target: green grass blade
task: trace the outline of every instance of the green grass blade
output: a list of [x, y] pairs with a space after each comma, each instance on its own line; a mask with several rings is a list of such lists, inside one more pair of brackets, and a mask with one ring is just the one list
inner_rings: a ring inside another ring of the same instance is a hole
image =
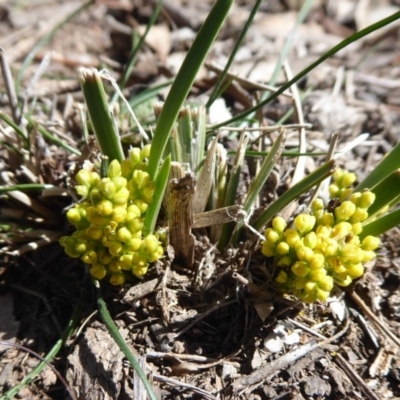
[[378, 236], [399, 225], [400, 225], [400, 209], [396, 209], [398, 210], [393, 211], [374, 221], [364, 226], [362, 231], [359, 236], [361, 240], [369, 235]]
[[345, 39], [325, 53], [317, 60], [304, 69], [285, 84], [278, 90], [267, 98], [256, 105], [228, 120], [215, 125], [210, 128], [214, 130], [223, 126], [228, 125], [234, 122], [241, 120], [248, 115], [256, 111], [260, 108], [274, 100], [285, 91], [293, 84], [297, 82], [305, 76], [311, 71], [327, 59], [352, 43], [385, 26], [395, 21], [400, 18], [400, 12], [397, 12], [392, 15], [379, 21], [378, 22], [367, 27]]
[[376, 197], [374, 202], [368, 209], [368, 213], [369, 217], [374, 215], [387, 205], [392, 203], [400, 194], [400, 170], [398, 170], [393, 173], [374, 186], [372, 190]]
[[57, 187], [50, 184], [39, 184], [33, 183], [31, 184], [20, 184], [8, 186], [0, 186], [0, 193], [19, 190], [21, 191], [28, 190], [40, 190], [51, 189]]
[[167, 97], [156, 127], [150, 153], [148, 171], [153, 180], [156, 176], [160, 161], [168, 141], [169, 135], [178, 115], [179, 111], [189, 92], [198, 71], [205, 58], [208, 51], [215, 39], [222, 25], [234, 0], [217, 0], [206, 19], [189, 50]]
[[90, 0], [83, 4], [72, 13], [66, 17], [63, 21], [58, 24], [47, 34], [39, 41], [25, 59], [17, 74], [15, 82], [16, 92], [18, 94], [20, 94], [21, 83], [23, 74], [27, 68], [32, 62], [41, 49], [48, 43], [62, 26], [69, 22], [78, 15], [89, 6], [94, 3], [94, 0]]
[[258, 230], [262, 229], [262, 227], [287, 205], [301, 195], [317, 185], [335, 172], [336, 164], [334, 160], [331, 160], [324, 164], [309, 175], [286, 191], [263, 212], [254, 224], [254, 228]]
[[282, 130], [262, 164], [259, 172], [250, 185], [243, 206], [245, 212], [248, 213], [250, 212], [254, 204], [256, 199], [263, 187], [272, 169], [275, 165], [279, 158], [283, 150], [286, 137], [285, 131], [282, 128]]
[[140, 38], [137, 44], [133, 49], [129, 56], [129, 58], [119, 83], [121, 90], [124, 88], [132, 72], [136, 59], [137, 54], [142, 47], [147, 36], [151, 28], [156, 21], [159, 15], [162, 8], [162, 0], [158, 0], [155, 8], [147, 24], [144, 34]]
[[101, 296], [99, 283], [97, 280], [93, 279], [95, 285], [97, 289], [97, 296], [98, 294], [97, 302], [100, 315], [111, 336], [122, 352], [135, 370], [137, 374], [143, 383], [149, 396], [150, 400], [158, 400], [154, 393], [153, 389], [139, 363], [136, 359], [129, 347], [121, 335], [116, 325], [112, 319], [107, 308], [106, 304]]
[[223, 71], [220, 75], [211, 94], [209, 99], [206, 104], [207, 110], [221, 93], [220, 88], [224, 81], [230, 67], [236, 55], [236, 54], [240, 47], [247, 32], [250, 27], [259, 8], [263, 0], [257, 0], [238, 38], [225, 66]]
[[99, 73], [96, 69], [79, 68], [78, 72], [81, 85], [91, 122], [94, 131], [102, 154], [108, 156], [110, 162], [115, 159], [121, 162], [124, 158], [120, 138], [115, 128], [109, 109], [103, 85]]
[[168, 182], [171, 163], [171, 158], [169, 155], [164, 161], [160, 168], [155, 180], [156, 186], [156, 191], [152, 202], [146, 211], [145, 219], [144, 224], [144, 232], [146, 235], [154, 232], [155, 226], [162, 203], [164, 195]]
[[13, 128], [16, 133], [21, 139], [22, 140], [24, 149], [28, 150], [29, 146], [29, 141], [27, 137], [25, 135], [22, 129], [7, 115], [4, 112], [0, 111], [0, 118], [8, 125]]
[[157, 85], [147, 88], [136, 95], [130, 99], [129, 98], [129, 103], [132, 109], [133, 109], [142, 103], [143, 103], [154, 98], [159, 94], [160, 90], [166, 87], [171, 85], [173, 83], [173, 79], [170, 79], [166, 81]]
[[80, 156], [81, 152], [75, 148], [67, 144], [60, 139], [56, 137], [48, 131], [37, 122], [27, 115], [24, 116], [31, 126], [32, 127], [37, 126], [37, 129], [40, 134], [51, 142], [55, 144], [73, 154]]
[[[229, 180], [227, 185], [224, 203], [224, 207], [230, 206], [235, 204], [237, 195], [240, 178], [241, 171], [245, 155], [245, 150], [247, 146], [249, 139], [245, 134], [242, 134], [239, 140], [238, 149], [234, 163], [234, 164], [231, 170]], [[217, 247], [221, 251], [223, 251], [229, 243], [231, 238], [235, 223], [227, 223], [223, 225]]]
[[291, 47], [296, 34], [300, 26], [305, 19], [308, 15], [311, 9], [315, 2], [315, 0], [306, 0], [303, 4], [300, 10], [296, 19], [295, 24], [289, 33], [287, 38], [281, 51], [280, 52], [278, 60], [269, 83], [271, 86], [275, 86], [280, 72], [282, 68], [283, 63], [287, 56]]
[[355, 191], [360, 191], [364, 189], [371, 189], [378, 184], [387, 177], [393, 172], [400, 168], [400, 143], [398, 143], [380, 162], [367, 176], [355, 189]]

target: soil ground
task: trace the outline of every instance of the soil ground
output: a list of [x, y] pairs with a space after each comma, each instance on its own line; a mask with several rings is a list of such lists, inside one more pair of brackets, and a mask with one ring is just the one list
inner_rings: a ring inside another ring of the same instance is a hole
[[[220, 255], [201, 229], [194, 232], [196, 240], [195, 268], [190, 270], [167, 257], [152, 267], [144, 279], [119, 289], [106, 284], [102, 290], [116, 325], [148, 373], [159, 399], [400, 399], [400, 236], [397, 228], [384, 235], [377, 259], [366, 267], [366, 274], [345, 292], [338, 289], [327, 303], [304, 304], [275, 292], [269, 280], [268, 263], [257, 248], [242, 244]], [[43, 356], [56, 344], [79, 304], [79, 329], [71, 336], [51, 364], [63, 375], [77, 399], [146, 399], [139, 381], [96, 314], [96, 294], [84, 265], [67, 257], [57, 239], [69, 231], [62, 211], [72, 203], [68, 182], [72, 168], [84, 160], [46, 141], [38, 132], [32, 139], [32, 157], [23, 154], [24, 166], [7, 144], [8, 130], [1, 128], [1, 184], [39, 182], [58, 186], [61, 191], [52, 194], [29, 191], [27, 199], [1, 196], [1, 221], [13, 221], [7, 230], [1, 227], [0, 304], [0, 340], [21, 345]], [[327, 152], [333, 131], [339, 131], [338, 150], [353, 142], [357, 145], [338, 158], [339, 165], [364, 177], [400, 139], [400, 109], [399, 26], [396, 22], [339, 52], [299, 82], [299, 91], [309, 89], [297, 110], [286, 123], [297, 124], [302, 118], [313, 127], [307, 130], [307, 151]], [[21, 78], [21, 95], [35, 119], [76, 148], [84, 148], [80, 115], [83, 103], [76, 72], [79, 66], [106, 68], [118, 79], [132, 47], [132, 30], [142, 33], [154, 9], [155, 1], [102, 0], [88, 7], [59, 29], [48, 43], [41, 48]], [[250, 106], [260, 94], [258, 84], [269, 82], [278, 58], [293, 27], [301, 1], [263, 2], [231, 69], [233, 74], [246, 79], [231, 85], [218, 107], [209, 116], [215, 124]], [[285, 71], [278, 74], [278, 86], [350, 34], [400, 9], [397, 1], [317, 1], [293, 37]], [[127, 96], [132, 98], [145, 88], [173, 77], [212, 3], [208, 1], [165, 0], [161, 14], [138, 58], [128, 83]], [[37, 1], [0, 3], [0, 42], [15, 78], [33, 47], [61, 21], [84, 3], [77, 1]], [[0, 350], [0, 394], [15, 386], [40, 362], [36, 356], [19, 347], [3, 346]], [[223, 67], [254, 2], [237, 0], [207, 60]], [[35, 381], [20, 390], [15, 399], [68, 399], [65, 386], [49, 367]], [[284, 191], [290, 183], [295, 161], [284, 157], [264, 192], [266, 203]], [[216, 77], [209, 63], [200, 71], [190, 95], [190, 101], [203, 104]], [[292, 107], [293, 98], [283, 96], [262, 110], [263, 125], [273, 125]], [[2, 80], [0, 84], [0, 111], [12, 115]], [[305, 168], [307, 174], [323, 161], [322, 157], [307, 157]], [[298, 147], [298, 130], [291, 130], [287, 142], [288, 149]], [[132, 132], [129, 119], [120, 125], [121, 134]], [[225, 131], [224, 142], [235, 151], [236, 138], [230, 139]], [[145, 124], [148, 111], [144, 106], [142, 119]], [[166, 93], [161, 91], [157, 98], [162, 101]]]

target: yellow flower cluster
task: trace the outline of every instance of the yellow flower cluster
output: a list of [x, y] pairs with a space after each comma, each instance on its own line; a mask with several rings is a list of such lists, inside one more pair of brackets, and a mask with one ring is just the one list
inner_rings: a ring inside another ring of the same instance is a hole
[[370, 261], [376, 256], [374, 251], [380, 244], [380, 240], [372, 235], [360, 240], [359, 235], [362, 231], [362, 222], [368, 218], [368, 209], [373, 203], [376, 197], [371, 191], [355, 192], [350, 188], [356, 179], [355, 174], [338, 169], [333, 176], [333, 182], [329, 189], [332, 198], [326, 208], [321, 199], [316, 199], [312, 205], [310, 214], [300, 214], [295, 218], [293, 227], [287, 229], [287, 222], [281, 217], [273, 218], [272, 227], [266, 228], [262, 251], [265, 256], [275, 258], [275, 263], [278, 268], [278, 273], [275, 279], [280, 288], [287, 293], [292, 293], [303, 301], [308, 302], [327, 299], [335, 283], [341, 286], [347, 286], [364, 273], [363, 263]]
[[163, 249], [157, 237], [151, 234], [143, 237], [142, 231], [144, 220], [143, 215], [151, 202], [155, 191], [155, 185], [146, 171], [147, 165], [145, 161], [149, 154], [150, 146], [145, 146], [142, 150], [138, 148], [132, 148], [129, 153], [129, 157], [120, 164], [117, 160], [113, 160], [108, 167], [107, 177], [101, 178], [97, 172], [81, 169], [76, 176], [76, 181], [80, 184], [76, 186], [77, 193], [84, 199], [66, 212], [69, 222], [75, 226], [76, 230], [71, 236], [65, 236], [60, 239], [61, 244], [69, 256], [80, 259], [87, 264], [91, 265], [90, 271], [91, 275], [98, 279], [102, 279], [106, 276], [110, 276], [110, 282], [115, 285], [124, 284], [127, 271], [141, 278], [147, 271], [148, 264], [161, 258], [163, 254]]

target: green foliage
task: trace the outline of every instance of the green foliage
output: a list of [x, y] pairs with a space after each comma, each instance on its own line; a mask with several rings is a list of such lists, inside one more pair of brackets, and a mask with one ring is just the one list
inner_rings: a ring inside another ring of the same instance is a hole
[[121, 164], [116, 160], [112, 161], [108, 167], [107, 176], [103, 178], [89, 166], [79, 171], [76, 176], [77, 185], [76, 190], [83, 200], [67, 211], [68, 221], [75, 226], [76, 230], [71, 236], [64, 236], [59, 240], [66, 252], [71, 258], [79, 258], [85, 263], [91, 265], [90, 274], [97, 279], [102, 279], [106, 276], [110, 276], [110, 282], [116, 286], [124, 283], [128, 272], [140, 278], [146, 273], [149, 264], [161, 258], [164, 251], [158, 238], [154, 234], [143, 235], [144, 216], [148, 207], [152, 202], [156, 187], [147, 171], [147, 165], [146, 161], [151, 147], [146, 145], [143, 149], [134, 148], [130, 150], [128, 159], [123, 160]]
[[368, 218], [368, 208], [374, 203], [375, 195], [370, 191], [354, 192], [351, 186], [356, 180], [356, 174], [339, 169], [333, 174], [333, 182], [328, 189], [332, 198], [326, 206], [321, 199], [317, 199], [312, 203], [310, 213], [303, 213], [296, 216], [292, 227], [287, 228], [287, 222], [281, 217], [275, 217], [272, 222], [272, 226], [265, 230], [265, 240], [262, 246], [262, 252], [265, 256], [274, 258], [274, 264], [277, 270], [275, 281], [280, 289], [286, 293], [292, 293], [303, 301], [308, 302], [327, 299], [335, 283], [341, 286], [347, 286], [364, 273], [363, 263], [370, 261], [376, 257], [374, 250], [380, 245], [380, 241], [377, 237], [369, 235], [361, 239], [360, 235], [363, 229], [362, 223]]

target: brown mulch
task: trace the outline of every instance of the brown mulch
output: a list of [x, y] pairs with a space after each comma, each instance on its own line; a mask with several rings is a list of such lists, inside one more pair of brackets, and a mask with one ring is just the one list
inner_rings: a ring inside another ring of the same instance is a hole
[[[273, 291], [267, 262], [256, 247], [243, 243], [221, 255], [209, 241], [203, 229], [194, 230], [196, 242], [195, 267], [192, 271], [172, 260], [173, 248], [162, 262], [155, 263], [144, 280], [119, 289], [105, 284], [102, 291], [116, 325], [149, 375], [159, 399], [400, 399], [400, 232], [397, 228], [384, 235], [378, 257], [359, 281], [347, 291], [337, 290], [327, 304], [305, 305]], [[8, 131], [1, 128], [0, 184], [37, 182], [53, 184], [63, 189], [57, 194], [29, 192], [30, 205], [19, 198], [0, 197], [0, 221], [13, 219], [12, 236], [2, 226], [0, 232], [0, 340], [18, 343], [45, 356], [60, 337], [79, 303], [79, 328], [51, 363], [66, 378], [77, 399], [145, 399], [142, 385], [96, 314], [96, 294], [84, 266], [66, 256], [56, 240], [69, 229], [61, 212], [73, 202], [69, 185], [71, 173], [83, 160], [48, 142], [35, 130], [31, 141], [34, 158], [22, 153], [26, 168], [7, 146]], [[327, 151], [333, 131], [340, 131], [338, 150], [367, 132], [370, 136], [337, 159], [339, 164], [363, 177], [400, 140], [400, 116], [399, 23], [395, 23], [347, 48], [309, 74], [299, 85], [301, 90], [312, 86], [312, 91], [301, 101], [305, 122], [313, 125], [307, 132], [307, 150], [316, 152]], [[75, 70], [80, 66], [107, 68], [118, 79], [132, 47], [132, 30], [142, 33], [156, 1], [101, 0], [88, 8], [59, 30], [23, 74], [21, 94], [35, 119], [90, 157], [90, 150], [85, 148], [79, 114], [83, 101]], [[264, 2], [231, 69], [233, 74], [246, 79], [232, 84], [214, 115], [234, 113], [250, 106], [260, 95], [258, 83], [268, 83], [281, 49], [294, 24], [300, 1]], [[168, 0], [138, 59], [128, 83], [126, 95], [133, 97], [147, 87], [166, 81], [176, 73], [195, 34], [210, 9], [211, 1], [196, 2]], [[344, 0], [325, 5], [317, 3], [296, 34], [287, 60], [294, 75], [348, 35], [399, 9], [398, 1], [352, 3]], [[12, 1], [0, 6], [0, 42], [15, 77], [32, 48], [58, 23], [83, 2], [37, 0], [23, 5]], [[207, 60], [223, 67], [254, 2], [237, 0]], [[0, 390], [2, 394], [20, 382], [40, 361], [19, 348], [0, 347]], [[49, 367], [32, 383], [19, 391], [18, 399], [68, 399], [65, 387]], [[271, 201], [289, 186], [295, 161], [285, 157], [268, 181], [264, 201]], [[203, 104], [215, 79], [212, 66], [202, 68], [189, 98]], [[263, 125], [274, 125], [292, 105], [291, 97], [282, 97], [262, 110]], [[2, 80], [0, 84], [0, 111], [11, 114]], [[294, 130], [288, 136], [288, 148], [298, 147], [298, 132]], [[305, 170], [311, 171], [324, 157], [308, 157]], [[120, 125], [121, 134], [131, 133], [128, 120]], [[255, 168], [250, 161], [244, 168], [244, 176]], [[295, 114], [287, 123], [298, 124], [300, 116]], [[235, 151], [236, 138], [226, 144]], [[286, 80], [283, 71], [278, 78], [278, 85]], [[145, 108], [148, 124], [154, 123]], [[162, 100], [167, 92], [161, 92], [156, 100]], [[32, 235], [22, 229], [33, 226]]]

